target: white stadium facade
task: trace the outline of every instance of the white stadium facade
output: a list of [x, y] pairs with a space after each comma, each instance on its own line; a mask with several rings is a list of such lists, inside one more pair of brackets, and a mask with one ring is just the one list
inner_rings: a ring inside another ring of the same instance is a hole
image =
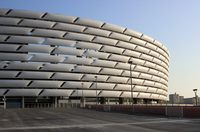
[[122, 27], [104, 22], [87, 19], [83, 19], [78, 17], [58, 15], [47, 13], [39, 13], [30, 11], [7, 9], [0, 9], [0, 96], [3, 103], [8, 107], [40, 107], [38, 106], [48, 107], [62, 105], [62, 103], [87, 103], [110, 104], [149, 103], [159, 103], [167, 100], [169, 64], [169, 53], [166, 47], [158, 41], [144, 34]]

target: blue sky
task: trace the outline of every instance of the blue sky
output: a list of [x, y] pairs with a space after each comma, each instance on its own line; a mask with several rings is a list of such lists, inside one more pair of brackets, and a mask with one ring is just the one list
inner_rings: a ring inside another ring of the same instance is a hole
[[162, 42], [169, 49], [170, 53], [170, 68], [169, 89], [169, 93], [174, 93], [176, 92], [187, 97], [195, 96], [192, 89], [196, 88], [200, 90], [200, 25], [200, 0], [131, 0], [0, 0], [0, 8], [26, 9], [35, 11], [55, 13], [67, 15], [76, 16], [98, 20], [123, 26], [124, 27], [130, 28], [148, 35]]

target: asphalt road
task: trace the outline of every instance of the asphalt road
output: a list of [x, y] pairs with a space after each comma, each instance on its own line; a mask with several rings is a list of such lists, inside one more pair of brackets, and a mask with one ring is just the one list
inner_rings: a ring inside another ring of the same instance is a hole
[[162, 131], [169, 132], [175, 131], [186, 132], [200, 132], [200, 119], [186, 119], [170, 118], [147, 116], [142, 116], [125, 114], [115, 113], [102, 112], [82, 109], [69, 108], [65, 109], [57, 108], [59, 109], [14, 109], [0, 110], [0, 131], [16, 131], [20, 132], [25, 131], [37, 132], [42, 131], [42, 132], [46, 131], [51, 132], [55, 131], [58, 132], [68, 132], [66, 131], [73, 132], [129, 132], [133, 131], [138, 132], [164, 132]]

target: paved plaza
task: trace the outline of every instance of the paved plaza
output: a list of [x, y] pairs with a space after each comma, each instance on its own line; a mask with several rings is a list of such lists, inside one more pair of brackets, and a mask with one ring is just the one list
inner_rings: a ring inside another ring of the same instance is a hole
[[69, 108], [58, 108], [56, 109], [14, 109], [0, 110], [0, 131], [19, 131], [17, 132], [26, 131], [36, 132], [42, 131], [46, 131], [50, 132], [54, 131], [59, 132], [67, 132], [65, 131], [74, 132], [129, 132], [133, 131], [138, 132], [164, 132], [162, 131], [169, 132], [173, 131], [190, 132], [200, 132], [200, 119], [186, 119], [158, 117], [148, 116], [135, 115], [115, 113], [102, 112], [83, 109]]

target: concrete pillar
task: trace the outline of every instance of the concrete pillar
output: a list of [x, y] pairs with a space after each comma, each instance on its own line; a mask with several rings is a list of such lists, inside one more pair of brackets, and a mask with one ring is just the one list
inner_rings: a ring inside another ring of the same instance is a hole
[[133, 104], [137, 104], [138, 103], [138, 99], [134, 98], [133, 100]]
[[22, 97], [22, 103], [21, 101], [22, 105], [22, 108], [25, 108], [24, 101], [24, 97]]
[[124, 98], [121, 98], [120, 96], [119, 100], [119, 104], [124, 104]]
[[85, 98], [83, 96], [81, 99], [81, 105], [80, 105], [83, 109], [85, 106]]
[[58, 101], [56, 96], [55, 98], [54, 106], [56, 109], [58, 105]]
[[105, 104], [106, 102], [106, 98], [104, 97], [100, 97], [100, 104]]

